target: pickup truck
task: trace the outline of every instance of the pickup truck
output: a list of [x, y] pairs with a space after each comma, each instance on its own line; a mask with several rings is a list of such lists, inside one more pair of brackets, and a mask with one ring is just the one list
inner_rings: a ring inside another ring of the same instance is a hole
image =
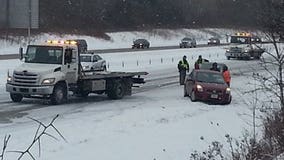
[[80, 55], [81, 53], [78, 49], [77, 41], [47, 41], [46, 43], [38, 45], [28, 45], [25, 56], [23, 53], [21, 48], [20, 51], [20, 56], [23, 63], [14, 70], [12, 74], [8, 73], [6, 87], [6, 91], [10, 93], [10, 98], [15, 102], [21, 102], [23, 98], [40, 98], [49, 99], [52, 105], [61, 104], [67, 101], [68, 95], [72, 93], [81, 97], [86, 97], [90, 93], [96, 93], [100, 94], [104, 93], [111, 99], [120, 99], [127, 95], [131, 95], [133, 85], [145, 83], [141, 75], [147, 75], [147, 72], [120, 72], [98, 71], [83, 71], [83, 70], [80, 60]]
[[248, 60], [252, 58], [256, 59], [260, 59], [260, 58], [265, 51], [265, 49], [258, 46], [254, 44], [242, 44], [238, 45], [234, 45], [229, 47], [226, 51], [225, 55], [229, 61], [231, 58], [244, 59]]

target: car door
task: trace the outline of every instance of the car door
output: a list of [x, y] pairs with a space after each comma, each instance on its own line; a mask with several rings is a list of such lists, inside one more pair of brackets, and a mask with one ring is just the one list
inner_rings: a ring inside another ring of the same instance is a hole
[[186, 85], [185, 83], [187, 93], [190, 94], [191, 94], [194, 84], [194, 80], [195, 82], [194, 77], [194, 71], [192, 71], [186, 78], [186, 83], [185, 81]]
[[69, 84], [73, 84], [77, 82], [78, 74], [77, 75], [78, 70], [78, 66], [77, 61], [78, 63], [77, 55], [77, 51], [71, 48], [66, 48], [64, 52], [64, 63], [62, 67], [63, 69], [64, 74], [65, 72], [65, 77], [68, 83]]
[[94, 55], [93, 58], [93, 66], [94, 70], [100, 70], [101, 66], [99, 59], [97, 55]]

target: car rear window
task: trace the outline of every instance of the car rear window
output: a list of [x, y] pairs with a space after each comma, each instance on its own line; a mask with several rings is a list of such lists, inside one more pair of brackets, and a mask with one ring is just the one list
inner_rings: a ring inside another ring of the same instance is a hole
[[91, 56], [80, 56], [81, 63], [82, 62], [91, 62]]
[[223, 76], [219, 73], [221, 72], [215, 72], [217, 73], [211, 72], [198, 72], [196, 75], [196, 80], [200, 82], [211, 83], [223, 84], [225, 83], [224, 80]]

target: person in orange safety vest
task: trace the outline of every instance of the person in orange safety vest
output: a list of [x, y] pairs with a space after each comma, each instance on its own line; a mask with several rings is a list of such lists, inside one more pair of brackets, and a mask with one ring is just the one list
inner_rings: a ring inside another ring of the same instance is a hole
[[228, 85], [229, 86], [230, 86], [231, 78], [230, 73], [227, 66], [224, 66], [223, 69], [223, 74], [222, 72], [223, 76], [223, 77], [225, 81]]

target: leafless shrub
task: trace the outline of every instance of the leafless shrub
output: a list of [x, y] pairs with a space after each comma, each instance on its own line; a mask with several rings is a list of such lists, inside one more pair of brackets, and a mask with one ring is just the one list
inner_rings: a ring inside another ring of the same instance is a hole
[[38, 151], [39, 157], [41, 154], [41, 138], [42, 140], [43, 136], [47, 136], [53, 139], [58, 140], [59, 140], [57, 137], [49, 133], [48, 130], [53, 129], [58, 135], [56, 136], [58, 136], [64, 140], [66, 143], [67, 141], [61, 133], [55, 126], [54, 124], [55, 120], [60, 116], [58, 115], [57, 115], [47, 124], [45, 124], [38, 120], [33, 118], [29, 118], [38, 124], [38, 126], [33, 139], [26, 149], [21, 151], [22, 150], [8, 151], [6, 150], [8, 145], [8, 141], [10, 140], [11, 135], [5, 136], [4, 140], [4, 144], [2, 150], [2, 152], [0, 156], [1, 160], [4, 160], [4, 154], [8, 152], [17, 153], [19, 154], [19, 157], [16, 159], [20, 160], [26, 155], [30, 157], [31, 159], [36, 160], [36, 159], [34, 155], [31, 151], [36, 145], [37, 143], [38, 145]]

